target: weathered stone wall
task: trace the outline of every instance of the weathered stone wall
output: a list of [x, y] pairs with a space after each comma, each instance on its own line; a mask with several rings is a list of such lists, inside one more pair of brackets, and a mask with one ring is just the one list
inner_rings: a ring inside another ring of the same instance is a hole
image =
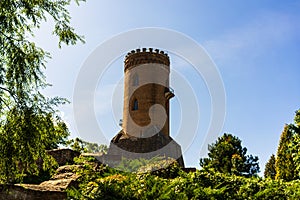
[[4, 185], [0, 185], [0, 200], [40, 200], [62, 200], [67, 199], [66, 189], [72, 187], [76, 188], [78, 185], [77, 179], [80, 177], [74, 172], [83, 166], [77, 165], [65, 165], [67, 166], [62, 166], [57, 169], [55, 174], [51, 178], [51, 179], [43, 182], [39, 184], [26, 184]]
[[54, 158], [60, 167], [64, 165], [73, 163], [73, 161], [74, 157], [78, 157], [80, 154], [79, 152], [69, 149], [55, 149], [53, 150], [49, 150], [46, 152]]
[[36, 188], [27, 188], [23, 186], [19, 185], [0, 185], [0, 199], [3, 200], [53, 200], [62, 200], [67, 199], [67, 195], [66, 192], [62, 191], [55, 191], [43, 190]]
[[121, 130], [111, 141], [107, 156], [111, 156], [113, 158], [121, 157], [125, 157], [131, 159], [143, 158], [148, 159], [152, 158], [156, 156], [163, 156], [173, 158], [177, 160], [178, 164], [182, 167], [184, 167], [184, 163], [183, 159], [180, 145], [175, 142], [172, 138], [161, 133], [156, 134], [152, 137], [144, 138], [129, 137]]

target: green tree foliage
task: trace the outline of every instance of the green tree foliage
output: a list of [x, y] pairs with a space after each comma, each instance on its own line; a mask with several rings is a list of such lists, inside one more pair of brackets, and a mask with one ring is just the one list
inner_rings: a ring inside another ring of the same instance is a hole
[[277, 171], [276, 178], [281, 179], [288, 180], [299, 179], [300, 177], [300, 128], [299, 124], [300, 118], [300, 109], [295, 112], [297, 113], [296, 114], [294, 120], [294, 124], [291, 124], [285, 125], [284, 130], [281, 135], [281, 136], [277, 152], [276, 169]]
[[296, 114], [294, 120], [295, 124], [299, 129], [300, 125], [300, 109], [295, 112]]
[[66, 144], [72, 148], [72, 150], [74, 150], [83, 153], [101, 153], [106, 154], [108, 150], [108, 149], [107, 145], [103, 144], [98, 145], [97, 143], [91, 143], [83, 140], [79, 138], [75, 138], [67, 141]]
[[293, 133], [290, 125], [285, 125], [284, 129], [281, 135], [278, 148], [277, 150], [276, 161], [276, 179], [293, 180], [294, 178], [295, 165], [294, 164], [291, 152], [290, 151], [289, 146], [292, 141], [292, 139]]
[[95, 153], [101, 153], [106, 154], [108, 150], [108, 146], [104, 144], [90, 143], [89, 141], [86, 145], [86, 152]]
[[150, 159], [141, 158], [137, 159], [127, 159], [123, 157], [116, 169], [125, 172], [147, 173], [153, 174], [160, 175], [158, 176], [168, 178], [178, 176], [181, 170], [176, 160], [175, 159], [162, 156], [156, 156]]
[[134, 199], [170, 199], [191, 200], [202, 199], [206, 200], [215, 199], [235, 199], [239, 200], [250, 199], [280, 199], [284, 200], [291, 199], [299, 199], [300, 193], [300, 180], [296, 180], [289, 182], [285, 182], [281, 180], [263, 179], [259, 177], [251, 177], [247, 178], [242, 176], [230, 175], [222, 173], [210, 171], [198, 170], [188, 173], [182, 172], [173, 177], [168, 177], [169, 171], [162, 171], [158, 174], [150, 172], [146, 173], [129, 173], [119, 172], [106, 166], [102, 165], [95, 166], [95, 164], [86, 161], [78, 162], [79, 158], [76, 164], [85, 166], [79, 168], [78, 175], [80, 175], [80, 183], [78, 189], [72, 188], [68, 190], [68, 195], [69, 199]]
[[0, 153], [0, 182], [13, 182], [20, 181], [25, 173], [36, 174], [38, 171], [36, 160], [40, 158], [44, 160], [44, 168], [47, 162], [47, 156], [44, 150], [56, 147], [60, 143], [64, 142], [69, 133], [66, 126], [59, 116], [54, 108], [55, 107], [66, 102], [66, 100], [58, 97], [52, 98], [46, 98], [39, 92], [49, 84], [47, 84], [43, 72], [46, 62], [50, 55], [27, 38], [34, 37], [33, 31], [41, 25], [47, 18], [53, 20], [55, 24], [53, 33], [59, 37], [59, 48], [62, 43], [69, 44], [74, 44], [78, 40], [82, 40], [82, 38], [76, 34], [70, 24], [70, 16], [67, 10], [70, 0], [60, 0], [56, 1], [48, 0], [6, 0], [0, 2]]
[[[118, 170], [126, 172], [135, 172], [139, 171], [140, 168], [143, 167], [156, 163], [160, 162], [161, 161], [165, 159], [162, 157], [154, 157], [150, 159], [141, 158], [137, 159], [127, 159], [123, 157], [121, 161], [116, 168]], [[147, 171], [146, 169], [145, 171]]]
[[293, 160], [295, 165], [295, 175], [294, 173], [295, 179], [300, 179], [300, 109], [296, 111], [296, 114], [294, 120], [295, 124], [292, 127], [292, 128], [294, 131], [294, 132], [290, 146], [291, 151]]
[[205, 169], [209, 170], [210, 169], [223, 173], [233, 174], [237, 175], [250, 176], [256, 175], [259, 171], [258, 156], [246, 155], [247, 149], [241, 145], [241, 140], [233, 135], [225, 133], [223, 136], [218, 138], [216, 142], [208, 146], [209, 153], [208, 154], [208, 158], [204, 158], [200, 159], [200, 166]]
[[264, 177], [267, 178], [275, 179], [276, 173], [276, 168], [275, 163], [276, 161], [275, 156], [273, 153], [270, 158], [266, 164], [265, 166]]
[[76, 139], [72, 139], [67, 141], [67, 145], [71, 147], [72, 150], [82, 153], [85, 151], [83, 140], [82, 140], [78, 138], [74, 138]]
[[277, 171], [276, 178], [279, 179], [283, 179], [289, 181], [289, 180], [298, 179], [300, 178], [300, 131], [299, 122], [300, 114], [300, 110], [297, 110], [296, 113], [294, 120], [294, 124], [286, 124], [280, 138], [279, 145], [277, 150], [276, 163], [276, 173]]
[[294, 178], [296, 179], [300, 179], [300, 134], [299, 131], [297, 135], [296, 133], [293, 137], [293, 140], [291, 144], [290, 143], [290, 148], [292, 152], [292, 155], [293, 161], [295, 165], [295, 169]]

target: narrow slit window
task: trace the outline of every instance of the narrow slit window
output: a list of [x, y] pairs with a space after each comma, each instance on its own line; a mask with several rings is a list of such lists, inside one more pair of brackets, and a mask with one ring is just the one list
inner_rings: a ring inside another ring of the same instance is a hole
[[138, 100], [136, 98], [133, 103], [133, 109], [131, 110], [138, 110]]
[[133, 86], [138, 86], [139, 84], [139, 78], [137, 74], [135, 74], [133, 78]]

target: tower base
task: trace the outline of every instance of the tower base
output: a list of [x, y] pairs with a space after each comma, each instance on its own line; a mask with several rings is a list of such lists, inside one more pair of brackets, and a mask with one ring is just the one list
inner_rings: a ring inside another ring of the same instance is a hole
[[171, 158], [176, 159], [180, 167], [184, 167], [184, 163], [183, 159], [180, 145], [174, 141], [171, 137], [164, 134], [160, 132], [150, 137], [144, 138], [139, 138], [131, 136], [125, 134], [123, 130], [122, 130], [111, 140], [107, 155], [106, 154], [107, 160], [105, 161], [113, 165], [117, 164], [119, 159], [121, 161], [122, 157], [130, 159], [137, 159], [139, 158], [150, 159], [157, 156], [162, 156]]

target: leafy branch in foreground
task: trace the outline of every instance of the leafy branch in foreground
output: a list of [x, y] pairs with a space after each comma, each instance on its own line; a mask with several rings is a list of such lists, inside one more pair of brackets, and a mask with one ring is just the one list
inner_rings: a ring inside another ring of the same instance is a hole
[[41, 48], [36, 46], [34, 42], [29, 40], [29, 36], [34, 37], [33, 31], [38, 28], [47, 19], [51, 19], [55, 24], [53, 34], [58, 35], [60, 48], [62, 43], [69, 44], [74, 44], [78, 41], [83, 41], [82, 37], [76, 34], [70, 24], [70, 15], [66, 7], [71, 3], [71, 0], [60, 0], [56, 1], [48, 0], [38, 0], [34, 1], [28, 0], [0, 1], [0, 153], [0, 182], [14, 182], [21, 181], [24, 174], [37, 174], [39, 169], [36, 163], [38, 159], [44, 159], [44, 168], [47, 168], [47, 156], [44, 150], [56, 147], [59, 143], [63, 143], [69, 134], [67, 127], [58, 114], [54, 107], [67, 102], [65, 99], [57, 97], [50, 99], [43, 96], [39, 90], [49, 86], [46, 82], [43, 70], [46, 66], [46, 60], [50, 58], [50, 54]]

